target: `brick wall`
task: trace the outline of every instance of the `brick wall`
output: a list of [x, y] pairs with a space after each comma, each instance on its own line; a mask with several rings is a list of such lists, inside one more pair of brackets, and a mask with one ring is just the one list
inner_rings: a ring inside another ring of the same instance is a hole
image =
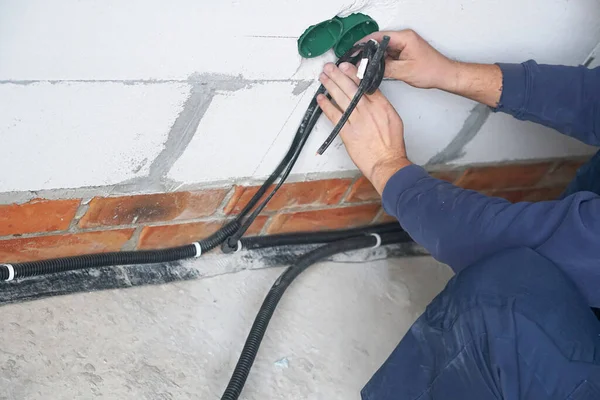
[[[22, 204], [0, 205], [0, 262], [17, 262], [98, 252], [141, 249], [154, 249], [187, 244], [211, 234], [240, 211], [256, 191], [258, 186], [235, 186], [191, 191], [115, 197], [96, 197], [91, 199], [35, 200]], [[249, 235], [350, 227], [392, 220], [382, 210], [379, 196], [364, 176], [351, 179], [329, 179], [284, 184], [249, 230]], [[583, 159], [566, 159], [547, 162], [466, 167], [459, 169], [431, 171], [432, 175], [464, 187], [512, 201], [538, 201], [555, 199], [570, 181]]]

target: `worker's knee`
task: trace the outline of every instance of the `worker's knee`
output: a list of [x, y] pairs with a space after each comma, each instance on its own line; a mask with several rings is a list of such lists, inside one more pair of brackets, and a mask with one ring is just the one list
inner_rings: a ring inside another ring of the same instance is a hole
[[585, 305], [583, 298], [569, 278], [555, 265], [531, 249], [519, 248], [504, 252], [467, 268], [455, 276], [427, 308], [426, 317], [430, 324], [448, 328], [459, 316], [469, 310], [476, 308], [483, 314], [487, 312], [497, 314], [499, 310], [510, 313], [521, 310], [528, 314], [541, 312], [554, 304], [559, 304], [567, 300], [575, 305]]
[[546, 296], [550, 293], [577, 292], [571, 280], [553, 263], [529, 248], [515, 248], [495, 255], [466, 269], [455, 276], [454, 281], [448, 286], [454, 296], [470, 298], [477, 294], [497, 295], [504, 297], [516, 297], [536, 295]]

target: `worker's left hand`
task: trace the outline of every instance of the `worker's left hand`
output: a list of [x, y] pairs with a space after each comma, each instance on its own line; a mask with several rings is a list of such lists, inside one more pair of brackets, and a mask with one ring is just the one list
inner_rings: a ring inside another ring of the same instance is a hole
[[[391, 104], [378, 89], [374, 94], [363, 96], [340, 133], [341, 137], [352, 160], [362, 172], [371, 182], [381, 195], [389, 178], [400, 169], [411, 164], [406, 155], [403, 133], [403, 124], [401, 118]], [[359, 80], [356, 75], [357, 71], [356, 67], [349, 63], [342, 63], [339, 68], [331, 63], [327, 63], [319, 79], [337, 105], [335, 105], [323, 95], [319, 95], [317, 99], [319, 105], [327, 117], [333, 124], [337, 123], [357, 91]]]

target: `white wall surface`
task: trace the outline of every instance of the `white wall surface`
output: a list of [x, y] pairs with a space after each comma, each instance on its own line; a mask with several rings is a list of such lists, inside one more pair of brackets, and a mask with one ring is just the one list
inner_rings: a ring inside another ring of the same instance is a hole
[[[313, 83], [324, 62], [334, 60], [332, 53], [308, 61], [297, 55], [296, 39], [306, 27], [335, 15], [363, 11], [375, 18], [383, 29], [413, 28], [449, 56], [462, 60], [485, 62], [519, 62], [532, 58], [544, 63], [581, 64], [600, 41], [600, 3], [596, 0], [498, 0], [476, 1], [440, 0], [375, 0], [283, 1], [251, 0], [195, 1], [189, 0], [163, 1], [0, 0], [0, 141], [2, 145], [0, 192], [124, 185], [137, 192], [191, 184], [266, 175], [281, 158], [316, 87]], [[397, 82], [384, 82], [383, 88], [405, 120], [408, 154], [415, 162], [425, 163], [445, 149], [462, 128], [475, 103], [436, 91], [417, 90]], [[550, 131], [500, 115], [492, 115], [459, 155], [444, 161], [451, 163], [492, 162], [513, 159], [543, 158], [591, 153], [592, 149]], [[337, 172], [355, 169], [339, 144], [320, 157], [313, 155], [332, 126], [326, 121], [319, 122], [294, 173]]]

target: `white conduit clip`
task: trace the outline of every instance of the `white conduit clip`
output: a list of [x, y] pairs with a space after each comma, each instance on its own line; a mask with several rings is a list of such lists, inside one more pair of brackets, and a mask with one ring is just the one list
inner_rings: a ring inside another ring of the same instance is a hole
[[196, 258], [201, 256], [202, 254], [202, 250], [200, 244], [198, 242], [194, 242], [193, 244], [196, 250], [196, 254], [195, 256]]
[[8, 270], [8, 278], [5, 280], [6, 282], [11, 281], [14, 279], [15, 275], [14, 267], [10, 264], [0, 264], [0, 266], [5, 266]]
[[372, 248], [374, 249], [380, 247], [382, 243], [382, 240], [380, 235], [376, 233], [370, 233], [370, 235], [374, 236], [376, 239], [376, 243]]

